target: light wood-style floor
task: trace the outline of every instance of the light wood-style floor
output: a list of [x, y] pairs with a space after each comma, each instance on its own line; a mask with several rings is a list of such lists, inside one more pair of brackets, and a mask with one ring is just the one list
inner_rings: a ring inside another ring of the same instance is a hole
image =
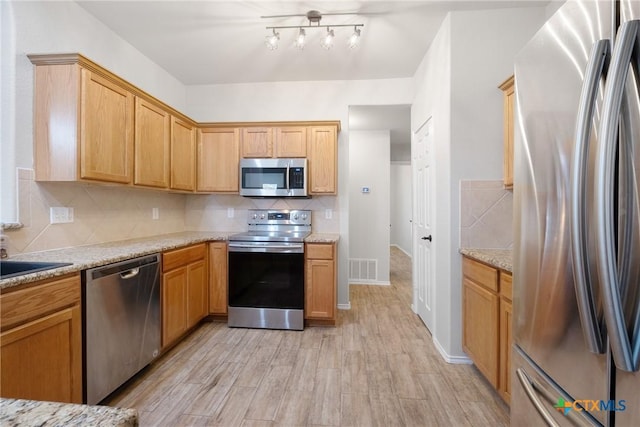
[[106, 403], [112, 406], [134, 407], [139, 411], [141, 426], [386, 426], [507, 426], [509, 422], [508, 408], [472, 365], [448, 365], [438, 353], [425, 326], [411, 310], [411, 266], [409, 258], [396, 248], [392, 248], [391, 286], [351, 286], [350, 297], [352, 309], [339, 311], [337, 328], [310, 327], [301, 332], [245, 329], [232, 329], [221, 323], [206, 323], [175, 348], [141, 373]]

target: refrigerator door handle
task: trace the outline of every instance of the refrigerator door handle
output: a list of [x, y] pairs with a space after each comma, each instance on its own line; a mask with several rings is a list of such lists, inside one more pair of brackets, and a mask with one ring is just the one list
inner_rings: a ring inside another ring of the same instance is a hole
[[537, 396], [533, 386], [533, 382], [531, 380], [522, 368], [518, 368], [516, 371], [519, 380], [525, 392], [534, 406], [537, 411], [546, 422], [548, 426], [553, 427], [560, 427], [553, 418], [545, 408], [544, 405]]
[[[630, 62], [640, 28], [640, 20], [624, 22], [620, 27], [613, 53], [605, 90], [603, 109], [595, 169], [596, 225], [598, 275], [602, 287], [604, 316], [614, 361], [619, 369], [630, 372], [637, 371], [640, 360], [640, 346], [637, 342], [632, 346], [626, 326], [621, 295], [620, 280], [617, 268], [613, 209], [615, 201], [615, 180], [616, 143], [619, 132], [619, 119]], [[633, 335], [638, 335], [637, 331], [633, 331]]]
[[572, 258], [574, 277], [575, 289], [581, 323], [587, 347], [591, 352], [601, 354], [605, 352], [602, 327], [598, 319], [596, 300], [593, 287], [592, 273], [590, 270], [587, 255], [588, 251], [587, 242], [586, 214], [587, 210], [586, 197], [587, 165], [593, 117], [598, 88], [609, 58], [609, 40], [599, 40], [593, 45], [587, 66], [579, 104], [576, 129], [575, 146], [571, 167], [570, 197]]

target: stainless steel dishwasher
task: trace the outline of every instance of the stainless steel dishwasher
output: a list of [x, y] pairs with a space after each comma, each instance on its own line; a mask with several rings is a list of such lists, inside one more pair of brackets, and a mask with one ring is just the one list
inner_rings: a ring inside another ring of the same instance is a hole
[[159, 355], [161, 343], [160, 284], [160, 254], [155, 254], [86, 270], [83, 279], [83, 305], [84, 377], [85, 403], [90, 404], [97, 404]]

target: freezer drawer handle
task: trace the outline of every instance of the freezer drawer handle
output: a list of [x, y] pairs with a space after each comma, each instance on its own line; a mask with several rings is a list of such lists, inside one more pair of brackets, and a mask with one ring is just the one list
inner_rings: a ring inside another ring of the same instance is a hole
[[559, 426], [546, 409], [536, 394], [532, 382], [522, 368], [518, 368], [516, 371], [517, 376], [527, 395], [537, 411], [543, 418], [546, 422], [548, 426], [553, 427], [559, 427]]
[[587, 347], [591, 352], [600, 354], [604, 353], [603, 327], [598, 315], [592, 277], [587, 256], [588, 252], [587, 241], [586, 215], [587, 211], [586, 200], [587, 165], [595, 103], [600, 81], [608, 64], [610, 40], [598, 40], [593, 46], [588, 62], [579, 103], [576, 128], [575, 147], [571, 165], [571, 192], [570, 196], [572, 259], [575, 282], [575, 289], [581, 323]]
[[[615, 188], [614, 183], [615, 176], [616, 142], [619, 132], [619, 118], [624, 98], [624, 90], [630, 64], [640, 28], [640, 20], [626, 21], [621, 25], [613, 52], [605, 89], [603, 109], [595, 169], [596, 228], [598, 273], [602, 289], [604, 316], [614, 361], [619, 369], [630, 372], [636, 371], [640, 362], [640, 322], [637, 315], [631, 332], [627, 330], [621, 294], [628, 285], [638, 286], [638, 282], [629, 284], [625, 269], [629, 265], [623, 263], [619, 275], [615, 245], [615, 232], [613, 212]], [[633, 345], [629, 335], [634, 339]]]

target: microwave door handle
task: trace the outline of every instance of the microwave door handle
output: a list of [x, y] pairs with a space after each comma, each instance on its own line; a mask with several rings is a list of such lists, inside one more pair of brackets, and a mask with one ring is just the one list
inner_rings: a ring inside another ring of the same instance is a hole
[[286, 177], [286, 188], [288, 192], [290, 189], [290, 162], [287, 162]]
[[609, 53], [609, 40], [599, 40], [593, 45], [588, 62], [581, 94], [578, 111], [574, 152], [572, 157], [570, 186], [571, 238], [572, 248], [571, 253], [573, 266], [575, 290], [578, 304], [580, 319], [587, 347], [591, 352], [600, 354], [604, 353], [604, 346], [602, 329], [599, 321], [593, 283], [592, 273], [589, 269], [587, 240], [586, 195], [587, 165], [594, 109], [600, 81], [603, 76]]
[[[616, 154], [616, 139], [619, 133], [619, 120], [627, 75], [640, 26], [640, 21], [635, 20], [623, 23], [620, 28], [614, 49], [606, 83], [600, 131], [598, 137], [598, 145], [595, 169], [596, 225], [598, 273], [602, 289], [604, 315], [614, 362], [619, 369], [630, 372], [637, 371], [640, 360], [640, 347], [636, 338], [633, 349], [627, 331], [620, 290], [615, 247], [615, 232], [613, 212], [615, 190], [614, 181]], [[637, 330], [632, 334], [637, 338]]]

